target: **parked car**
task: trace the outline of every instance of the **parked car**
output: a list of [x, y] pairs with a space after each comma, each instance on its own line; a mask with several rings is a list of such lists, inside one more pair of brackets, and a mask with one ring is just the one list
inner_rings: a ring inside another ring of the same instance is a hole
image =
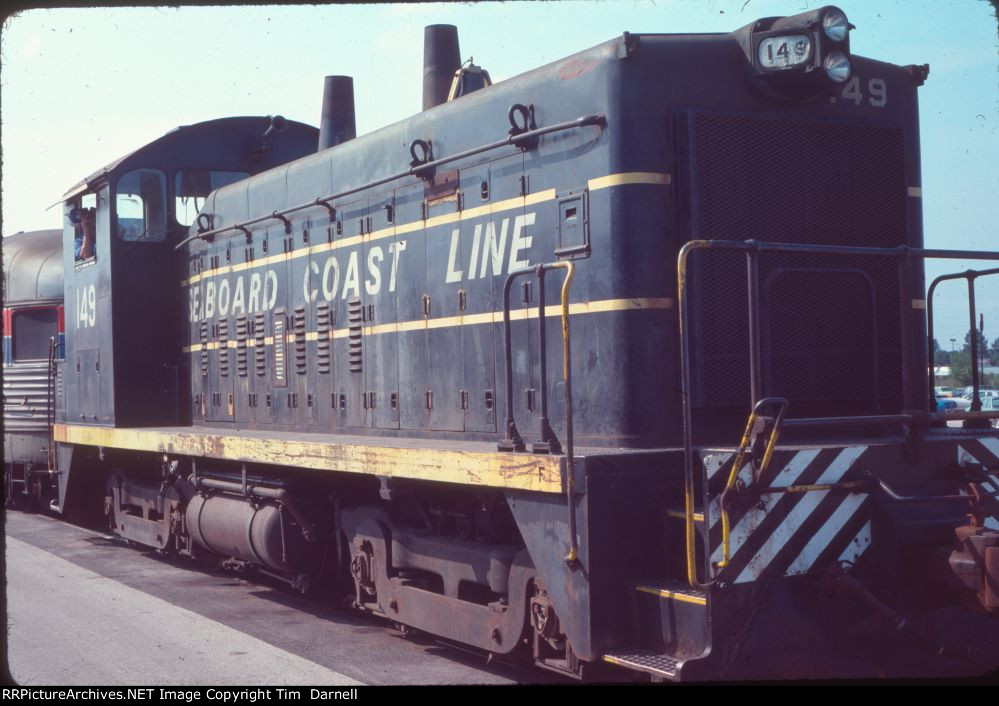
[[[999, 391], [994, 388], [979, 386], [979, 397], [990, 397], [999, 396]], [[966, 386], [961, 393], [961, 396], [970, 400], [973, 394], [973, 386]]]
[[936, 411], [941, 412], [954, 411], [958, 409], [957, 401], [951, 398], [938, 397], [937, 400]]
[[[965, 388], [961, 397], [955, 399], [960, 410], [964, 411], [970, 408], [974, 389], [970, 386]], [[979, 388], [979, 398], [983, 401], [999, 397], [999, 390], [992, 388]]]
[[[999, 412], [999, 396], [990, 396], [983, 399], [982, 407], [982, 411], [995, 412]], [[999, 428], [999, 418], [990, 420], [993, 427]]]

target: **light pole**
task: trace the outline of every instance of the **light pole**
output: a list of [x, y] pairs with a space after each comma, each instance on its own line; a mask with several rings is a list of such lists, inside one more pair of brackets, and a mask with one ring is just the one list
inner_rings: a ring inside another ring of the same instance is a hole
[[956, 382], [957, 380], [955, 373], [955, 350], [956, 338], [950, 338], [951, 345], [950, 368], [950, 375]]
[[984, 334], [984, 313], [979, 312], [979, 333], [981, 344], [981, 350], [979, 351], [980, 361], [978, 361], [980, 368], [980, 374], [979, 379], [981, 384], [985, 385], [984, 373], [985, 361], [987, 346], [987, 340]]

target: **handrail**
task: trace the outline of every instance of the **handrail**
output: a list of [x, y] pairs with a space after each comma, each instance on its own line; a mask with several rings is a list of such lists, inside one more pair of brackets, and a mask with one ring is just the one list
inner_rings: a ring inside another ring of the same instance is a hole
[[48, 430], [47, 466], [49, 471], [55, 470], [54, 446], [55, 399], [56, 351], [57, 346], [56, 337], [52, 336], [50, 340], [48, 360], [48, 371], [46, 391], [47, 397], [46, 419]]
[[[687, 259], [690, 251], [696, 247], [704, 247], [708, 241], [690, 241], [683, 246], [678, 255], [678, 296], [677, 300], [679, 311], [678, 329], [681, 351], [681, 398], [683, 419], [684, 469], [685, 499], [685, 527], [688, 583], [693, 588], [702, 590], [709, 588], [712, 582], [703, 583], [697, 578], [696, 563], [696, 548], [692, 548], [694, 541], [694, 482], [693, 471], [694, 459], [692, 435], [692, 413], [690, 395], [690, 363], [686, 348], [687, 314], [686, 289]], [[710, 553], [707, 546], [708, 533], [705, 531], [705, 571], [707, 572]], [[702, 493], [705, 510], [707, 507], [707, 490], [706, 483]]]
[[174, 250], [179, 250], [188, 243], [197, 239], [210, 239], [225, 232], [244, 229], [248, 226], [274, 219], [280, 219], [285, 223], [286, 233], [290, 227], [284, 216], [297, 211], [315, 207], [326, 207], [332, 220], [334, 211], [328, 202], [409, 176], [419, 176], [433, 171], [436, 167], [508, 145], [518, 146], [528, 144], [543, 135], [575, 128], [595, 125], [602, 126], [606, 125], [606, 117], [598, 114], [580, 117], [572, 120], [509, 135], [499, 140], [434, 160], [414, 164], [408, 169], [349, 189], [260, 216], [232, 225], [196, 233], [187, 237], [175, 246]]
[[500, 451], [525, 452], [526, 446], [516, 426], [514, 417], [511, 325], [509, 299], [510, 289], [515, 278], [533, 273], [539, 278], [539, 328], [541, 408], [540, 432], [541, 440], [532, 447], [535, 452], [560, 453], [561, 447], [550, 426], [548, 418], [547, 390], [546, 321], [544, 280], [545, 272], [557, 269], [566, 269], [561, 291], [561, 313], [563, 352], [563, 378], [565, 386], [565, 403], [566, 425], [565, 443], [567, 504], [570, 540], [570, 549], [565, 559], [568, 566], [574, 569], [579, 566], [576, 516], [575, 511], [575, 490], [570, 330], [569, 323], [569, 293], [574, 274], [574, 263], [568, 260], [542, 264], [509, 273], [504, 285], [503, 302], [503, 318], [505, 349], [506, 400], [507, 414], [505, 422], [507, 435], [498, 445]]
[[[722, 569], [728, 565], [730, 546], [730, 520], [728, 512], [728, 503], [731, 492], [734, 488], [737, 477], [741, 469], [744, 457], [753, 436], [753, 431], [762, 408], [768, 405], [777, 404], [779, 408], [763, 457], [758, 474], [754, 472], [754, 480], [764, 475], [769, 467], [779, 434], [781, 423], [789, 403], [785, 398], [770, 397], [759, 400], [749, 416], [746, 428], [741, 441], [720, 500], [723, 554], [721, 560], [716, 565], [718, 569]], [[687, 536], [687, 551], [688, 579], [694, 566], [693, 519], [691, 515], [688, 520], [690, 527]]]
[[[914, 248], [903, 246], [888, 248], [765, 242], [761, 241], [693, 240], [682, 245], [677, 258], [678, 319], [681, 357], [681, 393], [683, 429], [687, 569], [687, 578], [691, 587], [703, 590], [711, 587], [716, 579], [700, 580], [697, 576], [694, 517], [694, 473], [695, 457], [693, 445], [690, 354], [687, 338], [690, 324], [687, 290], [689, 256], [694, 250], [717, 249], [743, 251], [747, 256], [747, 274], [751, 371], [751, 404], [755, 411], [761, 392], [759, 380], [759, 302], [756, 278], [756, 258], [763, 252], [796, 252], [817, 254], [892, 257], [899, 259], [900, 298], [907, 299], [909, 269], [912, 258], [927, 259], [966, 259], [999, 260], [998, 252]], [[973, 412], [944, 415], [931, 412], [909, 411], [894, 415], [873, 415], [861, 417], [817, 418], [785, 420], [782, 426], [798, 428], [869, 422], [888, 425], [897, 424], [915, 425], [923, 420], [936, 421], [947, 419], [985, 419], [998, 417], [999, 413]], [[903, 364], [907, 371], [910, 364], [907, 309], [903, 308], [902, 322], [903, 334], [902, 348]], [[704, 577], [710, 576], [710, 548], [705, 542]], [[708, 499], [706, 482], [702, 499], [706, 508]], [[906, 387], [905, 401], [911, 401], [911, 395]], [[727, 559], [723, 542], [723, 562]], [[901, 302], [906, 308], [910, 302], [906, 300]]]
[[962, 273], [955, 273], [942, 275], [935, 278], [928, 289], [927, 297], [928, 355], [928, 369], [929, 381], [928, 386], [930, 409], [934, 410], [936, 406], [935, 385], [935, 357], [933, 327], [933, 297], [937, 285], [943, 281], [963, 278], [967, 280], [969, 302], [970, 338], [970, 350], [973, 391], [970, 412], [981, 412], [981, 400], [979, 396], [980, 384], [977, 361], [978, 357], [978, 337], [975, 333], [975, 319], [976, 309], [975, 282], [978, 277], [999, 274], [999, 267], [981, 271], [969, 269]]
[[900, 494], [896, 491], [883, 480], [879, 479], [875, 479], [877, 488], [883, 492], [894, 501], [904, 503], [929, 503], [953, 501], [964, 502], [974, 502], [974, 496], [963, 494], [956, 494], [925, 496], [905, 496]]

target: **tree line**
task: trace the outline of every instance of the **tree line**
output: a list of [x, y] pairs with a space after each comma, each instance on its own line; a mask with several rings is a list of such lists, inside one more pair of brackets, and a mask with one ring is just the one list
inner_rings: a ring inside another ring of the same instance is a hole
[[[961, 349], [948, 350], [941, 347], [937, 340], [933, 339], [934, 351], [934, 363], [938, 366], [949, 366], [951, 370], [951, 376], [958, 384], [965, 385], [971, 384], [971, 330], [965, 336]], [[977, 338], [979, 360], [983, 358], [986, 366], [999, 366], [999, 337], [990, 344], [981, 331], [975, 330], [974, 334]], [[951, 338], [952, 346], [954, 342]]]

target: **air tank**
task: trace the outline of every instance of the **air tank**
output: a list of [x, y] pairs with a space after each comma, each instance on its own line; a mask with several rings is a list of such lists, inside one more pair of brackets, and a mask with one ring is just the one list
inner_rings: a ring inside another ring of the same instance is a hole
[[221, 494], [199, 495], [190, 498], [186, 512], [187, 530], [195, 542], [203, 548], [221, 555], [252, 563], [286, 574], [302, 574], [313, 573], [320, 569], [322, 542], [306, 542], [300, 528], [292, 520], [291, 514], [277, 502], [265, 502], [255, 505], [244, 498]]

